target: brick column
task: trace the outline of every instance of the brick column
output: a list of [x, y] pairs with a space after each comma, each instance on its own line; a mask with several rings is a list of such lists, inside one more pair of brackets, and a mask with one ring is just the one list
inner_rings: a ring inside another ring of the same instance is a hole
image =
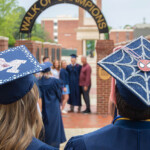
[[17, 40], [15, 46], [25, 45], [30, 51], [34, 56], [35, 57], [36, 57], [36, 53], [35, 44], [36, 46], [35, 41], [27, 40]]
[[[108, 113], [108, 103], [110, 92], [111, 80], [111, 76], [101, 68], [102, 67], [97, 66], [97, 110], [98, 114], [105, 115], [109, 114]], [[100, 40], [98, 41], [97, 42], [96, 48], [97, 54], [97, 62], [101, 60], [103, 58], [111, 53], [114, 47], [114, 43], [113, 40]]]
[[1, 36], [0, 37], [0, 51], [4, 51], [4, 50], [8, 49], [8, 42], [9, 38]]
[[84, 20], [85, 10], [83, 8], [79, 7], [79, 25], [80, 27], [84, 26]]
[[101, 11], [102, 9], [102, 0], [97, 0], [97, 2], [96, 2], [98, 7], [99, 7]]

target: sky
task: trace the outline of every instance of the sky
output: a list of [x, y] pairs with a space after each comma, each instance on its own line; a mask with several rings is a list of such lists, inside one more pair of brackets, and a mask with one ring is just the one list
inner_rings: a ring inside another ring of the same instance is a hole
[[[107, 24], [115, 29], [122, 28], [126, 25], [128, 24], [133, 26], [134, 25], [139, 23], [143, 23], [144, 17], [146, 22], [146, 23], [150, 23], [150, 0], [103, 0], [102, 3], [102, 12], [107, 22]], [[60, 4], [48, 8], [43, 12], [40, 15], [37, 19], [37, 23], [38, 21], [40, 23], [43, 18], [54, 18], [58, 16], [67, 16], [78, 17], [78, 6], [77, 6], [70, 4]], [[20, 6], [23, 6], [26, 10], [27, 11], [36, 0], [18, 0]]]

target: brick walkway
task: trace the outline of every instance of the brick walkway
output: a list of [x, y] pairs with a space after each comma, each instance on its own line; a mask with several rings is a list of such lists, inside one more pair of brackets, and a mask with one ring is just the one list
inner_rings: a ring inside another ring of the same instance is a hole
[[112, 119], [110, 116], [102, 116], [95, 114], [88, 114], [74, 113], [70, 113], [66, 115], [63, 115], [64, 127], [67, 128], [100, 128], [110, 123]]
[[[97, 115], [96, 112], [96, 106], [92, 106], [92, 114], [87, 114], [77, 113], [70, 113], [63, 115], [63, 119], [65, 130], [66, 136], [68, 141], [72, 136], [87, 134], [86, 133], [92, 132], [107, 125], [111, 123], [112, 119], [111, 116], [105, 116]], [[60, 150], [63, 150], [66, 143], [64, 143], [63, 145], [62, 143]], [[84, 110], [85, 106], [83, 106], [82, 110]]]

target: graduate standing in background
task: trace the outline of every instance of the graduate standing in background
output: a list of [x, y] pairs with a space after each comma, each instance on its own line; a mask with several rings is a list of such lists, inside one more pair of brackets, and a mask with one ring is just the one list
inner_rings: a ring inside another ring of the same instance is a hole
[[81, 92], [79, 84], [79, 78], [81, 69], [81, 65], [77, 64], [76, 61], [77, 56], [74, 54], [72, 54], [71, 57], [71, 64], [67, 66], [67, 70], [69, 74], [69, 82], [70, 92], [68, 104], [70, 104], [70, 111], [68, 112], [74, 112], [74, 106], [78, 106], [78, 112], [82, 111], [81, 110]]
[[144, 38], [140, 37], [119, 50], [108, 56], [102, 60], [98, 64], [116, 79], [116, 91], [115, 89], [117, 107], [120, 116], [116, 117], [113, 122], [113, 123], [109, 125], [94, 132], [84, 135], [71, 138], [65, 148], [65, 150], [149, 150], [150, 148], [150, 104], [150, 42]]
[[37, 104], [39, 96], [38, 89], [34, 82], [34, 78], [33, 74], [42, 70], [42, 68], [34, 57], [25, 46], [17, 46], [19, 47], [12, 48], [8, 50], [0, 52], [0, 149], [3, 150], [58, 150], [58, 149], [50, 146], [38, 140], [41, 130], [43, 126], [41, 115], [39, 113], [37, 108]]
[[50, 76], [50, 69], [51, 63], [49, 62], [47, 62], [42, 65], [46, 68], [42, 73], [42, 76], [40, 80], [39, 78], [38, 84], [41, 92], [42, 104], [42, 114], [45, 130], [45, 143], [46, 143], [52, 146], [59, 148], [60, 144], [66, 141], [66, 140], [62, 118], [60, 109], [60, 105], [62, 94], [62, 86], [61, 81], [55, 78], [51, 77]]

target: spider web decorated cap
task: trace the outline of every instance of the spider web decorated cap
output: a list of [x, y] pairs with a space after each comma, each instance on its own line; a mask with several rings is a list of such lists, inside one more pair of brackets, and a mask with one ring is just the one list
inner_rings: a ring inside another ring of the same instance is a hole
[[121, 48], [117, 51], [111, 54], [100, 61], [97, 63], [105, 70], [116, 79], [116, 83], [120, 94], [125, 101], [129, 104], [135, 107], [142, 108], [149, 106], [150, 106], [150, 43], [148, 40], [143, 37], [140, 37], [125, 46]]
[[42, 67], [39, 63], [29, 51], [25, 46], [20, 46], [12, 48], [11, 48], [7, 50], [0, 52], [0, 104], [9, 104], [14, 102], [20, 99], [26, 95], [32, 88], [34, 84], [34, 81], [33, 74], [38, 72], [42, 71], [43, 68]]

